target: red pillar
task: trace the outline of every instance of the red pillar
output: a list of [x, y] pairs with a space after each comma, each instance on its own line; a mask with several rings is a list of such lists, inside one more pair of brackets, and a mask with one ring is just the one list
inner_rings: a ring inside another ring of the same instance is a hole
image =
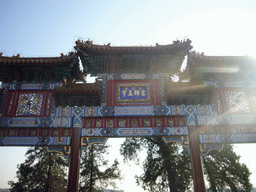
[[71, 153], [69, 171], [68, 183], [68, 187], [67, 191], [70, 192], [78, 192], [79, 180], [80, 162], [81, 143], [81, 128], [74, 128], [72, 129], [71, 148]]
[[189, 126], [189, 140], [190, 152], [190, 156], [192, 168], [192, 172], [194, 187], [194, 191], [197, 192], [206, 192], [204, 180], [202, 165], [201, 157], [200, 146], [199, 137], [197, 131], [197, 127], [195, 126]]

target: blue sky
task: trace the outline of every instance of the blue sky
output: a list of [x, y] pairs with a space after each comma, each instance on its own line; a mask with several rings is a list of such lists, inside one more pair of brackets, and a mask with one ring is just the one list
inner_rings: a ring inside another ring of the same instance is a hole
[[219, 55], [223, 54], [232, 55], [243, 55], [247, 54], [251, 55], [255, 54], [255, 50], [250, 50], [255, 44], [254, 36], [255, 28], [255, 2], [251, 1], [216, 1], [199, 1], [195, 0], [179, 1], [155, 1], [151, 0], [123, 1], [105, 0], [97, 1], [10, 1], [0, 0], [0, 25], [1, 29], [0, 34], [0, 51], [9, 56], [20, 53], [23, 56], [57, 56], [62, 52], [66, 53], [72, 50], [77, 38], [90, 39], [97, 44], [105, 44], [110, 42], [114, 45], [153, 45], [156, 43], [167, 44], [178, 38], [182, 39], [188, 36], [191, 40], [195, 50], [199, 52], [204, 52], [208, 55]]
[[[53, 1], [47, 0], [30, 0], [24, 1], [4, 0], [0, 0], [0, 52], [4, 52], [4, 56], [10, 56], [20, 54], [24, 57], [53, 57], [58, 56], [62, 53], [66, 54], [70, 51], [74, 51], [75, 41], [79, 38], [84, 40], [91, 39], [97, 44], [105, 44], [110, 43], [114, 46], [150, 46], [156, 43], [163, 44], [171, 44], [173, 40], [179, 39], [190, 38], [195, 51], [199, 52], [203, 52], [207, 55], [249, 55], [256, 58], [256, 40], [255, 36], [256, 26], [256, 2], [252, 0], [229, 0], [225, 1], [213, 0], [206, 1], [198, 0], [185, 0], [181, 1], [163, 0], [139, 0], [135, 1], [131, 0], [83, 0], [78, 1], [57, 0]], [[12, 179], [15, 175], [16, 165], [11, 168], [11, 160], [7, 158], [15, 157], [14, 160], [20, 159], [22, 155], [17, 153], [23, 150], [12, 148], [16, 153], [10, 152], [10, 149], [2, 147], [0, 150], [0, 169], [5, 171], [0, 171], [0, 187], [7, 187], [7, 172], [12, 171]], [[251, 145], [247, 145], [239, 151], [244, 152], [248, 147], [247, 157], [244, 161], [248, 160], [252, 149], [255, 151], [255, 147], [250, 149]], [[255, 186], [256, 177], [254, 176], [252, 180]]]

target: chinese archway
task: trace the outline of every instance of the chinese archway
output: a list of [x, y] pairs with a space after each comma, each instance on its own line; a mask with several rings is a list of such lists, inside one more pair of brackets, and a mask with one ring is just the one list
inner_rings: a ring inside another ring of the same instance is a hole
[[[201, 157], [210, 150], [221, 148], [223, 143], [256, 143], [256, 114], [254, 105], [256, 99], [255, 82], [255, 67], [256, 61], [246, 56], [207, 56], [193, 52], [190, 40], [176, 41], [168, 45], [158, 45], [147, 47], [116, 47], [109, 45], [96, 45], [91, 41], [82, 41], [78, 40], [75, 47], [76, 51], [59, 57], [48, 57], [24, 58], [19, 55], [10, 57], [0, 55], [0, 81], [2, 85], [0, 92], [0, 146], [33, 146], [37, 145], [46, 146], [51, 150], [60, 151], [70, 156], [70, 166], [68, 184], [68, 191], [78, 191], [80, 152], [81, 148], [93, 143], [104, 143], [110, 137], [125, 137], [162, 136], [166, 142], [178, 142], [189, 146], [191, 158], [194, 187], [194, 191], [205, 191]], [[97, 78], [95, 83], [86, 83], [86, 77], [89, 73]], [[181, 66], [186, 65], [185, 70], [181, 71]]]

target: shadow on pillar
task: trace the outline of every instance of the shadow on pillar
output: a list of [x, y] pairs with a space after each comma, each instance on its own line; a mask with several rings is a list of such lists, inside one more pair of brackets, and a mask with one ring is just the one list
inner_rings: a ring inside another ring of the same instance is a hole
[[69, 168], [68, 187], [67, 191], [70, 192], [78, 192], [79, 182], [80, 163], [81, 142], [81, 128], [73, 128], [72, 130], [71, 147], [70, 164]]
[[197, 127], [195, 126], [190, 126], [188, 127], [189, 133], [189, 141], [190, 153], [190, 157], [192, 168], [192, 172], [194, 187], [194, 191], [197, 192], [206, 192], [204, 180], [203, 172], [201, 155], [200, 148], [199, 136], [197, 131]]

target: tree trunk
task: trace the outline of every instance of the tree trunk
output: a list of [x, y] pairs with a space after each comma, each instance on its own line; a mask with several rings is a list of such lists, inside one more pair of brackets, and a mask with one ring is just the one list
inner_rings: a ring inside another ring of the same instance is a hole
[[49, 153], [49, 166], [47, 175], [48, 177], [47, 178], [45, 192], [49, 192], [51, 187], [51, 175], [52, 161], [51, 163], [52, 159], [51, 156], [52, 158], [51, 153]]
[[217, 192], [216, 185], [213, 178], [214, 178], [214, 177], [211, 171], [209, 166], [212, 166], [208, 163], [206, 163], [208, 162], [204, 160], [204, 166], [209, 178], [210, 186], [210, 190], [211, 188], [212, 192]]
[[[178, 186], [175, 185], [175, 177], [176, 175], [174, 174], [176, 173], [171, 170], [173, 168], [169, 167], [168, 174], [168, 180], [169, 184], [170, 192], [178, 192]], [[171, 166], [170, 164], [169, 166]]]
[[217, 192], [216, 186], [214, 181], [213, 178], [212, 173], [209, 171], [208, 171], [206, 167], [207, 172], [208, 172], [210, 184], [211, 187], [210, 188], [213, 192]]
[[93, 145], [91, 146], [90, 157], [91, 157], [90, 160], [91, 165], [90, 180], [90, 186], [89, 191], [92, 192], [93, 192], [93, 159], [94, 161], [93, 154]]
[[[160, 146], [159, 144], [160, 148], [160, 149], [162, 153], [163, 159], [165, 160], [164, 162], [164, 166], [168, 174], [168, 180], [170, 192], [178, 192], [178, 186], [175, 185], [175, 180], [176, 174], [174, 170], [173, 172], [173, 167], [175, 167], [171, 164], [170, 160], [171, 156], [170, 158], [170, 151], [163, 139], [162, 136], [159, 140]], [[165, 146], [166, 147], [161, 147], [161, 146]]]

